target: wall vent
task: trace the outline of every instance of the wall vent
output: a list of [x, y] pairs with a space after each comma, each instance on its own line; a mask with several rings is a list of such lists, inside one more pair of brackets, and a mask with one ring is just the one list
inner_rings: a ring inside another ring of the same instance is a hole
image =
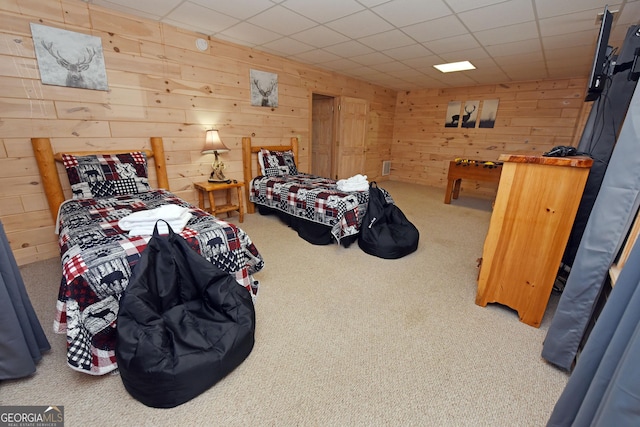
[[390, 174], [391, 166], [391, 161], [389, 160], [385, 160], [387, 161], [383, 161], [382, 168], [382, 176], [386, 176]]

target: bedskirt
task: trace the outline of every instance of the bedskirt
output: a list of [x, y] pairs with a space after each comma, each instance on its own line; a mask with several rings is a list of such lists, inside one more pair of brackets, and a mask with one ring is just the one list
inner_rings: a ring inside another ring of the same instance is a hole
[[[317, 245], [324, 245], [335, 244], [336, 240], [332, 232], [333, 227], [304, 219], [281, 211], [267, 206], [257, 205], [259, 214], [264, 215], [275, 215], [286, 225], [298, 233], [299, 237], [312, 244]], [[341, 238], [339, 244], [347, 249], [353, 242], [357, 241], [358, 234], [355, 234]]]

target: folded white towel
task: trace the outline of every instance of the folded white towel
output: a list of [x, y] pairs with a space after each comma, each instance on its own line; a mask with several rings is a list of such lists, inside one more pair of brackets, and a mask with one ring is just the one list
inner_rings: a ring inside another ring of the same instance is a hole
[[[129, 236], [151, 235], [155, 226], [157, 221], [161, 219], [166, 221], [170, 225], [174, 232], [180, 232], [186, 225], [192, 215], [187, 208], [172, 204], [168, 204], [155, 209], [135, 212], [120, 219], [118, 225], [122, 230], [129, 231]], [[168, 233], [167, 225], [163, 222], [159, 222], [158, 227], [159, 233], [164, 234]]]
[[[138, 225], [133, 228], [128, 232], [129, 236], [143, 236], [152, 235], [156, 223], [150, 224]], [[167, 221], [175, 233], [178, 233], [182, 231], [192, 216], [188, 211], [184, 216], [179, 219], [175, 219], [170, 221]], [[159, 234], [168, 234], [168, 229], [166, 223], [162, 221], [157, 223], [158, 229]]]
[[340, 180], [337, 181], [337, 189], [341, 191], [364, 191], [368, 190], [369, 186], [368, 180], [366, 175], [357, 174], [349, 178]]

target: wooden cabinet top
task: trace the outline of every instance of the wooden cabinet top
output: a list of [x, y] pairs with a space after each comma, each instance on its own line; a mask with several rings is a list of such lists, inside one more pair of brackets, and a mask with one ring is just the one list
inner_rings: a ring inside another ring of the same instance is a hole
[[545, 157], [540, 155], [524, 154], [501, 154], [498, 161], [506, 162], [536, 164], [556, 166], [564, 166], [582, 168], [590, 168], [594, 160], [587, 156], [555, 157]]

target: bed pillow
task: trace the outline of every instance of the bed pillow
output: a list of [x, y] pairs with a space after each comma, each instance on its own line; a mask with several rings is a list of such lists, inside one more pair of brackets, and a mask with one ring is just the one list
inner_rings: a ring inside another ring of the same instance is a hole
[[144, 152], [132, 152], [123, 154], [78, 156], [62, 154], [63, 163], [69, 179], [74, 199], [85, 198], [103, 198], [117, 195], [136, 194], [149, 191], [147, 160]]
[[293, 152], [291, 150], [283, 151], [272, 151], [262, 148], [259, 154], [259, 159], [262, 170], [262, 175], [267, 176], [294, 175], [298, 175], [298, 171], [296, 166]]

